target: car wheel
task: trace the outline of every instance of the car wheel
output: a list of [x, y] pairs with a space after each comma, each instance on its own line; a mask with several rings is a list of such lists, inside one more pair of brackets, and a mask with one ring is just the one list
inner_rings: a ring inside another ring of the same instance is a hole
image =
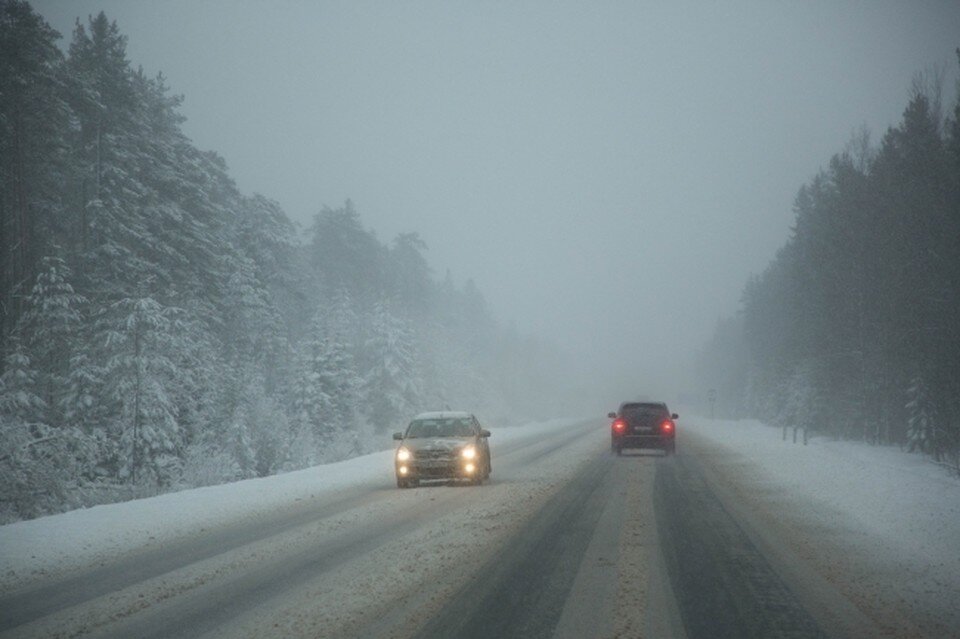
[[617, 456], [622, 456], [622, 448], [620, 447], [615, 447], [614, 449]]
[[397, 477], [397, 487], [401, 489], [404, 489], [409, 487], [409, 483], [407, 479], [402, 479], [404, 478]]

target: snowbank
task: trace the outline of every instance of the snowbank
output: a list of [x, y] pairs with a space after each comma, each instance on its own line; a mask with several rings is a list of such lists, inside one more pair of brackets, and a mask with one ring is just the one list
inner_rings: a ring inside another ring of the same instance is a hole
[[753, 420], [731, 421], [697, 418], [681, 423], [683, 428], [709, 440], [714, 445], [746, 457], [758, 468], [757, 479], [783, 494], [805, 497], [810, 506], [809, 517], [840, 516], [851, 529], [885, 539], [896, 546], [927, 557], [934, 548], [950, 549], [954, 555], [960, 536], [960, 480], [920, 455], [903, 452], [895, 448], [873, 446], [860, 442], [838, 441], [817, 437], [812, 438], [807, 446], [792, 443], [792, 437], [783, 442], [781, 430]]

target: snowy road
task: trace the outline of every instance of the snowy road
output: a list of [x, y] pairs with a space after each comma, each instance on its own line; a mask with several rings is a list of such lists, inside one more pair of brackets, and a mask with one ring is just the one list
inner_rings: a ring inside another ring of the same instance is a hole
[[[890, 584], [867, 588], [830, 571], [830, 566], [865, 567], [827, 524], [793, 525], [799, 504], [812, 503], [799, 491], [782, 510], [757, 487], [769, 480], [751, 460], [720, 444], [702, 427], [681, 428], [680, 455], [666, 459], [658, 453], [611, 456], [605, 420], [495, 430], [492, 440], [494, 475], [483, 487], [437, 485], [402, 491], [393, 488], [389, 453], [279, 477], [117, 505], [0, 528], [4, 580], [0, 592], [0, 637], [689, 637], [818, 637], [949, 636], [952, 620], [934, 615], [924, 621], [924, 604], [891, 622], [882, 615], [899, 593]], [[259, 495], [261, 506], [211, 512], [238, 493]], [[771, 437], [770, 448], [791, 455], [816, 455], [816, 448], [788, 448]], [[110, 520], [118, 538], [104, 543], [95, 522]], [[45, 546], [59, 527], [61, 544], [73, 561]], [[148, 532], [128, 520], [139, 517], [152, 523]], [[857, 538], [862, 552], [870, 555], [870, 538]]]
[[[186, 534], [112, 556], [92, 552], [93, 565], [78, 564], [65, 571], [52, 564], [10, 584], [0, 598], [0, 628], [5, 636], [346, 636], [391, 635], [415, 630], [497, 552], [523, 529], [526, 521], [605, 450], [603, 423], [595, 423], [499, 431], [492, 438], [494, 477], [483, 487], [437, 485], [402, 492], [393, 487], [388, 454], [372, 456], [381, 468], [372, 474], [346, 468], [357, 480], [328, 491], [322, 482], [311, 497]], [[41, 521], [21, 523], [21, 538], [0, 539], [5, 551], [30, 552], [31, 529], [41, 527]], [[110, 518], [119, 521], [129, 503], [106, 508]], [[172, 509], [191, 496], [183, 492], [165, 506]]]

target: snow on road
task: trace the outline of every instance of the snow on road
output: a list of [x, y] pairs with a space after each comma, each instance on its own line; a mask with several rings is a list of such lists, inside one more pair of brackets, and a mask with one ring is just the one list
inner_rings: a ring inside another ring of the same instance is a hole
[[782, 431], [753, 420], [729, 421], [698, 418], [682, 425], [729, 453], [745, 457], [757, 468], [757, 477], [768, 489], [807, 499], [807, 507], [802, 514], [806, 519], [842, 518], [844, 527], [885, 541], [905, 552], [925, 558], [939, 558], [952, 561], [958, 576], [960, 570], [960, 480], [920, 455], [907, 453], [891, 447], [879, 447], [857, 442], [812, 438], [807, 446], [782, 440]]
[[879, 620], [892, 636], [960, 636], [960, 617], [956, 602], [960, 587], [960, 480], [924, 457], [887, 447], [815, 437], [806, 445], [782, 439], [782, 430], [753, 420], [729, 421], [694, 417], [681, 422], [681, 433], [689, 434], [700, 451], [709, 442], [709, 464], [738, 485], [738, 495], [754, 501], [773, 518], [781, 521], [785, 537], [793, 530], [806, 547], [799, 552], [804, 561], [818, 566], [830, 580], [843, 587], [860, 608]]
[[[331, 495], [350, 488], [386, 488], [394, 485], [392, 449], [340, 462], [274, 476], [166, 494], [150, 498], [77, 510], [57, 515], [0, 526], [0, 592], [18, 588], [28, 582], [96, 564], [107, 558], [115, 558], [220, 526], [256, 518], [264, 518], [301, 500]], [[497, 449], [512, 442], [538, 437], [577, 420], [553, 420], [506, 428], [492, 428], [491, 447], [495, 457]]]
[[[607, 447], [605, 431], [570, 419], [493, 430], [494, 481], [464, 502], [456, 491], [395, 491], [391, 450], [277, 476], [97, 507], [0, 527], [0, 592], [8, 592], [114, 558], [129, 556], [207, 531], [238, 524], [265, 522], [344, 494], [369, 494], [370, 498], [351, 501], [351, 510], [301, 525], [150, 580], [33, 625], [25, 636], [47, 636], [79, 627], [102, 628], [119, 618], [139, 623], [134, 613], [149, 602], [148, 613], [158, 617], [177, 613], [178, 593], [187, 587], [195, 598], [217, 596], [217, 583], [251, 574], [269, 575], [276, 561], [313, 556], [319, 543], [333, 543], [354, 530], [384, 530], [385, 541], [277, 597], [270, 607], [251, 609], [217, 630], [221, 636], [260, 636], [269, 628], [284, 636], [320, 636], [331, 627], [349, 634], [386, 634], [413, 629], [443, 601], [555, 491], [577, 473], [579, 464]], [[782, 440], [780, 430], [755, 422], [690, 418], [680, 420], [679, 454], [694, 454], [744, 502], [756, 510], [782, 546], [791, 545], [800, 562], [818, 572], [891, 636], [947, 636], [960, 625], [954, 599], [960, 588], [960, 481], [922, 457], [887, 448], [815, 438], [806, 446]], [[530, 442], [553, 439], [562, 431], [583, 433], [559, 455], [541, 456], [535, 446], [511, 458], [511, 452]], [[379, 626], [371, 626], [370, 602], [379, 602]], [[409, 522], [408, 528], [386, 536], [393, 522]], [[420, 509], [435, 515], [423, 521], [408, 516]]]

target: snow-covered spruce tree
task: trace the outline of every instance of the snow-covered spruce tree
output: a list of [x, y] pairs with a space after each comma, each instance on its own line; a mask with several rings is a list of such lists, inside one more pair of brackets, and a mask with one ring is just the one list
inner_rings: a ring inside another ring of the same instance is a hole
[[292, 448], [297, 460], [291, 459], [288, 465], [295, 468], [316, 463], [319, 459], [321, 445], [320, 441], [326, 418], [332, 411], [330, 398], [323, 390], [320, 383], [320, 375], [314, 371], [315, 353], [309, 345], [297, 358], [296, 369], [293, 386], [293, 414], [289, 439], [298, 443]]
[[375, 305], [371, 323], [371, 336], [365, 346], [368, 367], [363, 374], [363, 404], [368, 420], [375, 432], [383, 433], [392, 428], [398, 428], [423, 405], [423, 393], [416, 351], [413, 345], [412, 332], [403, 319], [393, 314], [386, 303], [380, 302]]
[[4, 359], [4, 372], [0, 380], [0, 416], [7, 420], [23, 423], [41, 423], [46, 404], [37, 392], [37, 375], [30, 358], [18, 336], [14, 335], [9, 343], [10, 351]]
[[398, 305], [409, 315], [422, 318], [431, 304], [432, 285], [429, 266], [423, 253], [428, 248], [417, 232], [400, 233], [394, 240], [387, 256], [387, 273], [388, 283], [396, 298]]
[[[66, 79], [63, 69], [63, 56], [56, 44], [58, 35], [26, 1], [4, 0], [0, 5], [0, 153], [0, 356], [12, 352], [7, 343], [20, 319], [25, 295], [40, 269], [40, 261], [55, 243], [68, 244], [65, 219], [69, 214], [61, 198], [63, 186], [73, 168], [67, 161], [65, 140], [71, 127], [71, 114], [62, 94]], [[0, 373], [4, 365], [0, 359]]]
[[122, 299], [110, 305], [98, 320], [99, 334], [105, 350], [104, 399], [111, 404], [111, 436], [118, 444], [118, 458], [113, 461], [113, 470], [119, 479], [135, 484], [150, 482], [160, 485], [168, 484], [175, 472], [176, 455], [180, 439], [177, 411], [171, 392], [178, 382], [178, 376], [186, 374], [175, 365], [178, 350], [189, 349], [190, 344], [184, 343], [179, 309], [164, 306], [150, 297]]
[[370, 304], [384, 287], [386, 251], [373, 233], [364, 229], [353, 203], [348, 199], [342, 208], [332, 209], [325, 207], [316, 215], [310, 231], [311, 239], [309, 250], [310, 261], [325, 290], [325, 296], [329, 299], [337, 288], [347, 288], [355, 299], [365, 304]]
[[353, 298], [347, 288], [341, 287], [334, 292], [332, 297], [326, 304], [322, 305], [326, 334], [335, 338], [345, 346], [353, 359], [356, 360], [363, 343], [363, 330]]
[[320, 459], [334, 459], [343, 456], [347, 451], [339, 451], [356, 427], [356, 409], [359, 381], [348, 344], [343, 334], [342, 315], [343, 309], [320, 307], [314, 317], [310, 331], [303, 345], [295, 388], [296, 417], [303, 424], [307, 424], [319, 448]]
[[261, 196], [241, 198], [236, 214], [235, 243], [243, 257], [251, 261], [253, 270], [253, 286], [259, 287], [257, 295], [266, 306], [256, 306], [254, 329], [254, 364], [262, 377], [265, 390], [272, 398], [277, 399], [287, 390], [292, 369], [291, 329], [304, 323], [301, 317], [306, 317], [308, 305], [303, 290], [305, 268], [296, 268], [295, 263], [298, 256], [295, 228], [277, 203]]
[[936, 461], [940, 461], [940, 446], [938, 445], [936, 428], [937, 414], [936, 406], [930, 393], [923, 375], [918, 373], [913, 379], [911, 384], [907, 391], [908, 399], [906, 406], [908, 413], [908, 427], [907, 432], [908, 448], [911, 452], [918, 451], [932, 455]]
[[132, 74], [126, 56], [126, 39], [102, 12], [86, 26], [78, 23], [70, 46], [67, 67], [71, 82], [65, 91], [79, 127], [72, 141], [73, 162], [77, 168], [75, 184], [71, 184], [72, 198], [79, 214], [74, 233], [80, 240], [80, 265], [88, 283], [83, 290], [96, 290], [116, 295], [128, 293], [153, 270], [149, 256], [154, 243], [141, 212], [139, 198], [148, 191], [134, 169], [143, 162], [135, 128], [137, 100], [132, 82]]
[[34, 391], [36, 375], [31, 366], [30, 359], [19, 345], [19, 341], [15, 339], [11, 342], [12, 352], [7, 356], [4, 374], [0, 378], [0, 523], [59, 511], [66, 505], [77, 505], [71, 490], [76, 487], [80, 464], [90, 454], [86, 447], [86, 439], [76, 429], [51, 427], [39, 420], [47, 405]]
[[265, 391], [264, 382], [260, 379], [252, 379], [248, 384], [237, 417], [237, 422], [243, 430], [246, 444], [252, 453], [253, 473], [261, 477], [271, 475], [279, 471], [283, 462], [283, 454], [284, 436], [290, 431], [287, 417], [280, 407]]
[[64, 261], [57, 257], [43, 258], [43, 268], [25, 302], [25, 311], [21, 319], [20, 333], [24, 335], [34, 363], [38, 370], [37, 391], [42, 398], [46, 407], [45, 423], [59, 427], [64, 424], [66, 411], [70, 410], [69, 380], [72, 376], [71, 365], [79, 362], [74, 359], [74, 352], [82, 344], [81, 325], [82, 319], [80, 310], [86, 299], [76, 294], [70, 283], [71, 273]]
[[792, 373], [786, 382], [780, 412], [776, 420], [777, 424], [785, 428], [793, 428], [795, 434], [800, 427], [810, 430], [823, 430], [821, 425], [827, 417], [825, 407], [827, 406], [820, 377], [822, 371], [815, 361], [810, 358], [801, 362]]

